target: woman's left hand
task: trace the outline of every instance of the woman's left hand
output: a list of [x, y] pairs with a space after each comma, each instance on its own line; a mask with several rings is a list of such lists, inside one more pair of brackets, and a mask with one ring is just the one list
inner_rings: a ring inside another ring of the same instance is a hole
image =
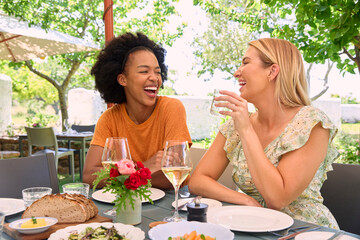
[[220, 90], [220, 94], [224, 95], [222, 96], [216, 97], [215, 100], [218, 101], [226, 101], [221, 103], [216, 103], [215, 106], [220, 107], [225, 107], [232, 111], [221, 111], [219, 112], [223, 115], [231, 116], [233, 119], [236, 131], [240, 134], [251, 126], [248, 109], [248, 103], [245, 99], [233, 92], [225, 90]]

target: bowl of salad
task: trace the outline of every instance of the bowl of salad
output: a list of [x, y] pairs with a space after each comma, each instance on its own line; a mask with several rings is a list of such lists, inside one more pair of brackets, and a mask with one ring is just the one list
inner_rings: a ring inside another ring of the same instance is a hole
[[87, 239], [104, 239], [105, 235], [109, 240], [145, 240], [145, 233], [139, 228], [129, 225], [118, 223], [102, 222], [104, 223], [97, 223], [81, 224], [74, 226], [70, 226], [59, 230], [50, 235], [49, 240], [73, 240], [82, 239], [84, 236]]

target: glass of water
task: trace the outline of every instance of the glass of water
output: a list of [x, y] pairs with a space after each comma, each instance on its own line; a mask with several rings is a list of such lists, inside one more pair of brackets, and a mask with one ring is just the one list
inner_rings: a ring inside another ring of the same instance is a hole
[[5, 218], [5, 213], [1, 211], [0, 212], [0, 239], [2, 239], [2, 235], [4, 222]]
[[48, 195], [52, 193], [52, 189], [48, 187], [33, 187], [31, 188], [27, 188], [22, 190], [22, 194], [24, 202], [26, 207], [30, 206], [32, 203], [38, 199], [42, 198], [43, 196]]
[[64, 184], [62, 188], [63, 188], [63, 193], [74, 194], [81, 194], [88, 198], [89, 192], [89, 188], [90, 188], [89, 184], [85, 183], [67, 183], [69, 184]]
[[219, 91], [221, 91], [219, 89], [215, 89], [213, 94], [213, 98], [211, 103], [210, 112], [213, 115], [220, 116], [222, 115], [218, 112], [221, 111], [228, 111], [228, 109], [224, 107], [219, 107], [215, 106], [216, 103], [220, 103], [223, 101], [217, 101], [216, 102], [215, 97], [221, 96], [221, 95]]

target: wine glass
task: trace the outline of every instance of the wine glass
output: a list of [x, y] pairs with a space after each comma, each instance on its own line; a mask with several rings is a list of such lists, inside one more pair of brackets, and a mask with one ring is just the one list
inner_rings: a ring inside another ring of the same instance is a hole
[[110, 137], [106, 139], [106, 140], [101, 160], [102, 165], [106, 168], [110, 167], [110, 165], [115, 165], [115, 163], [123, 159], [125, 159], [132, 160], [128, 144], [127, 138], [123, 137]]
[[[104, 168], [109, 168], [119, 161], [125, 159], [132, 160], [128, 144], [127, 138], [123, 137], [110, 137], [106, 139], [106, 140], [103, 152], [101, 159], [101, 163]], [[114, 208], [104, 211], [104, 214], [112, 216], [116, 216], [116, 209]]]
[[64, 121], [64, 125], [66, 132], [66, 133], [70, 133], [71, 127], [71, 125], [68, 120], [69, 119], [65, 119]]
[[173, 216], [165, 217], [163, 221], [172, 222], [177, 222], [185, 220], [179, 215], [178, 210], [178, 195], [179, 189], [182, 183], [190, 173], [192, 169], [192, 163], [190, 157], [190, 153], [189, 146], [187, 141], [167, 140], [165, 145], [164, 154], [162, 159], [161, 168], [163, 172], [168, 179], [172, 184], [175, 190], [175, 211]]

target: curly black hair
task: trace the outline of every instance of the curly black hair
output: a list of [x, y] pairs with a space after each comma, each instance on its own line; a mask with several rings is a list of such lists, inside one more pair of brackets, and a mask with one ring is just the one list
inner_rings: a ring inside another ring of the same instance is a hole
[[135, 34], [128, 32], [113, 39], [105, 48], [101, 50], [97, 58], [97, 61], [91, 69], [91, 75], [95, 75], [95, 88], [99, 91], [101, 96], [106, 103], [121, 103], [126, 102], [124, 87], [119, 84], [117, 80], [118, 75], [124, 72], [124, 67], [130, 53], [141, 50], [147, 50], [153, 52], [157, 59], [161, 70], [161, 76], [164, 83], [167, 79], [167, 72], [168, 68], [165, 64], [165, 60], [166, 50], [148, 38], [145, 34], [138, 32]]

